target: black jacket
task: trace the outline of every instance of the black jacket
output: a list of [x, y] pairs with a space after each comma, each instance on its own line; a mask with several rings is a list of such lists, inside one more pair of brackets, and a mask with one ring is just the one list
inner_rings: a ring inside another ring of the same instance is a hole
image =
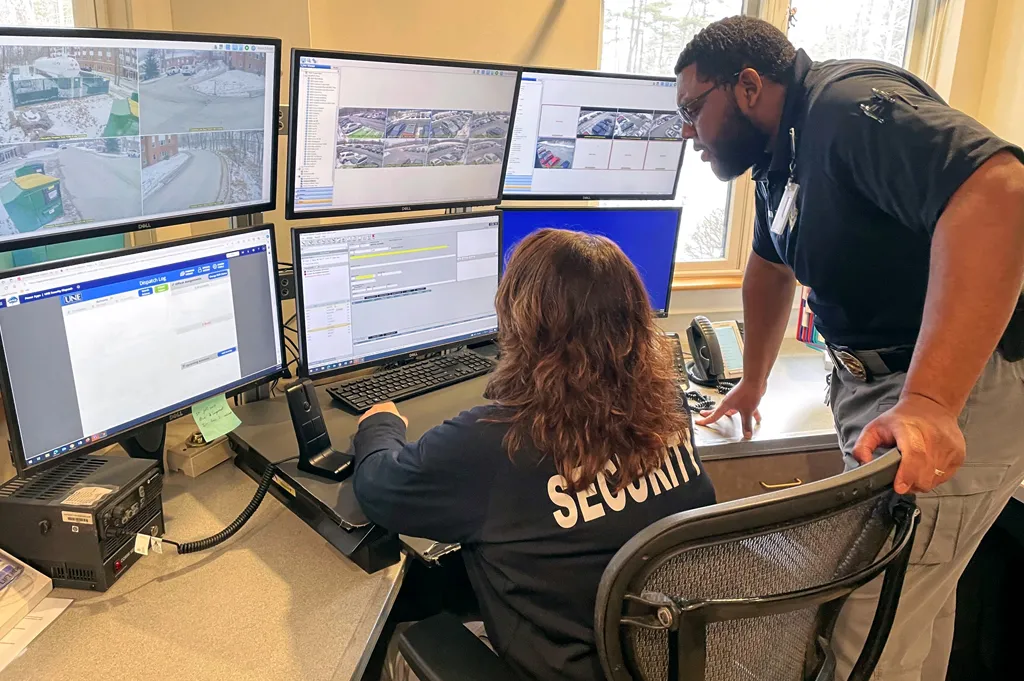
[[588, 494], [569, 495], [551, 460], [530, 451], [517, 452], [514, 464], [502, 444], [508, 425], [482, 421], [500, 415], [498, 407], [486, 406], [467, 411], [424, 434], [417, 442], [406, 444], [404, 423], [395, 415], [381, 414], [365, 419], [355, 438], [354, 490], [365, 513], [373, 521], [395, 532], [441, 541], [461, 543], [467, 571], [477, 597], [488, 634], [498, 653], [524, 678], [539, 680], [567, 679], [593, 681], [602, 678], [594, 643], [593, 616], [597, 588], [603, 571], [615, 552], [639, 531], [664, 516], [715, 503], [714, 489], [691, 445], [669, 448], [663, 468], [616, 495], [602, 478]]

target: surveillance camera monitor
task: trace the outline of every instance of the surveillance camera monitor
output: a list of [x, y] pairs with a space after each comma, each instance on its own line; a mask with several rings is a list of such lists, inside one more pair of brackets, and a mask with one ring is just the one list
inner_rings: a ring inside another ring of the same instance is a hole
[[132, 434], [139, 427], [183, 415], [190, 405], [221, 393], [234, 393], [283, 375], [284, 365], [273, 226], [264, 226], [12, 270], [0, 277], [0, 381], [15, 466], [20, 473], [38, 471], [68, 457], [91, 452]]
[[204, 219], [272, 210], [275, 206], [277, 111], [280, 40], [267, 38], [101, 30], [0, 28], [0, 251]]
[[300, 351], [299, 372], [306, 376], [325, 377], [472, 341], [483, 341], [497, 333], [497, 321], [494, 300], [498, 285], [500, 212], [488, 212], [354, 225], [293, 229], [293, 254], [297, 276], [297, 316]]
[[675, 99], [675, 80], [667, 78], [546, 69], [530, 69], [523, 72], [503, 193], [505, 199], [665, 199], [673, 197], [682, 163], [685, 141], [682, 137], [682, 122]]
[[292, 50], [288, 186], [286, 196], [286, 217], [291, 218], [495, 204], [500, 201], [519, 78], [517, 69], [496, 65], [384, 56]]
[[661, 318], [668, 314], [681, 212], [679, 207], [664, 207], [602, 208], [503, 208], [502, 250], [503, 264], [507, 262], [517, 244], [526, 236], [542, 228], [557, 228], [604, 236], [616, 243], [636, 267], [646, 288], [654, 313]]

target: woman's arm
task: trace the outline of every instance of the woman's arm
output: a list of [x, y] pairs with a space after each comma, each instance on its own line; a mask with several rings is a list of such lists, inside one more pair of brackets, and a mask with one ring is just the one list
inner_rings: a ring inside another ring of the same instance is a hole
[[406, 423], [395, 413], [375, 413], [361, 422], [354, 441], [355, 471], [353, 478], [354, 490], [361, 507], [370, 520], [394, 532], [446, 542], [467, 542], [479, 539], [494, 474], [494, 457], [487, 455], [494, 446], [495, 434], [500, 447], [500, 434], [487, 432], [494, 429], [480, 424], [471, 411], [431, 429], [416, 442], [406, 443]]

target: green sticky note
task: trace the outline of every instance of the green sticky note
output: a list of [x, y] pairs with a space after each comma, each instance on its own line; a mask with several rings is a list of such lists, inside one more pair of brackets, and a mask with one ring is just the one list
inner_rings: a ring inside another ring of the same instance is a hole
[[206, 441], [210, 442], [232, 431], [239, 426], [241, 422], [228, 404], [225, 395], [221, 394], [207, 399], [192, 406], [192, 415]]

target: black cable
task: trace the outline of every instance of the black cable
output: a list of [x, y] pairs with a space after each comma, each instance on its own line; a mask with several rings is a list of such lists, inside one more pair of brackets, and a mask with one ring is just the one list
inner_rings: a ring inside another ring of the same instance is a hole
[[286, 343], [289, 347], [295, 354], [296, 357], [298, 357], [300, 353], [297, 344], [289, 338], [285, 337]]
[[716, 405], [712, 399], [694, 390], [683, 392], [683, 398], [687, 409], [692, 413], [698, 414], [702, 411], [710, 411], [714, 409]]
[[284, 322], [285, 327], [286, 326], [297, 319], [297, 314], [294, 314]]
[[292, 327], [285, 323], [284, 328], [287, 330], [297, 334], [298, 332], [296, 328]]
[[292, 269], [294, 268], [293, 263], [285, 262], [281, 261], [277, 261], [276, 263], [277, 267], [282, 268]]
[[189, 554], [213, 548], [233, 536], [253, 515], [264, 499], [276, 472], [276, 467], [268, 463], [254, 495], [246, 507], [235, 520], [224, 529], [211, 537], [191, 542], [178, 543], [164, 538], [163, 541], [176, 546], [178, 554]]

